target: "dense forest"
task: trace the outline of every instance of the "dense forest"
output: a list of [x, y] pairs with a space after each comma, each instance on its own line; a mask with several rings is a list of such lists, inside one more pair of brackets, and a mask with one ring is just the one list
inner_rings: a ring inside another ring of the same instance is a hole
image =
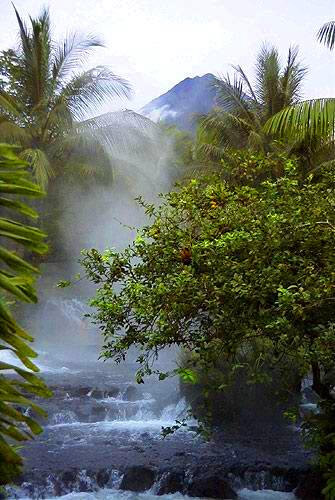
[[[100, 186], [127, 184], [127, 173], [144, 161], [143, 151], [149, 151], [152, 163], [164, 162], [170, 180], [169, 191], [158, 200], [137, 199], [148, 221], [138, 232], [133, 242], [123, 250], [90, 248], [70, 257], [74, 260], [81, 258], [82, 273], [72, 281], [62, 280], [58, 287], [76, 286], [78, 279], [93, 283], [97, 294], [90, 300], [92, 321], [99, 326], [103, 339], [102, 357], [120, 363], [134, 347], [138, 350], [136, 380], [140, 384], [153, 374], [161, 381], [177, 376], [187, 394], [196, 394], [202, 405], [191, 403], [188, 417], [163, 430], [164, 436], [176, 432], [194, 415], [198, 423], [198, 432], [206, 439], [220, 418], [220, 402], [239, 379], [246, 387], [271, 385], [275, 377], [280, 386], [292, 385], [280, 396], [286, 418], [300, 423], [305, 444], [317, 453], [312, 466], [320, 480], [319, 494], [328, 500], [335, 499], [335, 292], [335, 155], [335, 98], [302, 100], [302, 86], [307, 70], [300, 62], [298, 50], [291, 46], [283, 65], [276, 48], [265, 44], [256, 55], [255, 78], [250, 80], [241, 66], [235, 66], [232, 74], [213, 80], [217, 104], [208, 114], [193, 117], [197, 126], [194, 135], [163, 123], [154, 124], [140, 115], [127, 115], [133, 126], [131, 133], [119, 132], [125, 117], [89, 118], [95, 106], [103, 101], [131, 95], [131, 85], [105, 67], [82, 69], [86, 56], [103, 45], [97, 37], [72, 35], [57, 45], [53, 38], [48, 10], [43, 10], [39, 17], [30, 19], [29, 27], [15, 10], [20, 40], [17, 48], [2, 51], [0, 57], [0, 257], [1, 317], [0, 350], [8, 350], [22, 362], [23, 369], [0, 360], [0, 485], [10, 484], [22, 470], [21, 443], [42, 432], [41, 420], [31, 417], [27, 409], [43, 415], [43, 411], [30, 396], [52, 397], [52, 393], [38, 373], [30, 335], [15, 318], [20, 302], [37, 302], [35, 283], [41, 263], [68, 257], [61, 243], [65, 192], [87, 196]], [[291, 397], [293, 381], [298, 388], [307, 377], [317, 398], [317, 411], [300, 416], [298, 400]], [[164, 348], [178, 347], [178, 367], [164, 372], [156, 362]], [[320, 28], [316, 41], [333, 51], [335, 40], [335, 21], [331, 21]], [[121, 149], [131, 151], [131, 161], [120, 154]], [[8, 376], [8, 370], [15, 370], [16, 377]]]

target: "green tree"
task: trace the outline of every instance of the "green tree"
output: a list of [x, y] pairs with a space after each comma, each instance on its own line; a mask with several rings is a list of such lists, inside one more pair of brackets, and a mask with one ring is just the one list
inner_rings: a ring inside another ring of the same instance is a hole
[[34, 177], [41, 186], [46, 187], [51, 178], [67, 175], [77, 178], [81, 176], [110, 176], [111, 169], [108, 156], [99, 138], [92, 118], [88, 123], [84, 120], [94, 108], [106, 99], [129, 96], [129, 85], [122, 79], [114, 75], [108, 68], [100, 66], [87, 70], [81, 69], [88, 55], [97, 47], [102, 47], [101, 41], [93, 36], [83, 38], [76, 34], [70, 35], [57, 46], [52, 37], [49, 14], [45, 8], [37, 18], [30, 18], [30, 30], [15, 9], [19, 30], [19, 44], [17, 49], [1, 52], [0, 97], [0, 139], [21, 146], [20, 156], [31, 164]]
[[[322, 469], [334, 478], [334, 446], [331, 441], [334, 435], [334, 398], [331, 390], [333, 382], [335, 335], [334, 284], [335, 204], [334, 175], [330, 168], [321, 168], [316, 179], [311, 176], [302, 181], [296, 162], [279, 157], [278, 172], [273, 176], [274, 158], [268, 155], [262, 158], [251, 154], [237, 153], [232, 162], [222, 166], [222, 171], [208, 177], [192, 180], [178, 191], [165, 195], [162, 206], [144, 205], [153, 222], [139, 233], [132, 246], [122, 252], [108, 251], [103, 255], [96, 250], [87, 251], [83, 262], [88, 278], [99, 287], [91, 304], [98, 309], [93, 319], [99, 324], [105, 339], [103, 356], [121, 361], [133, 345], [139, 349], [137, 379], [140, 383], [146, 374], [157, 373], [161, 379], [168, 375], [160, 372], [153, 364], [159, 351], [167, 346], [176, 345], [194, 353], [204, 368], [226, 364], [235, 376], [242, 369], [251, 381], [258, 381], [269, 375], [269, 366], [278, 366], [283, 357], [296, 366], [302, 377], [311, 372], [313, 376], [313, 388], [330, 409], [326, 414], [328, 426], [323, 434], [332, 460], [322, 464], [326, 448], [320, 447]], [[193, 368], [191, 364], [175, 372], [190, 380]], [[240, 356], [255, 351], [256, 356]]]
[[[41, 432], [41, 427], [32, 419], [25, 414], [25, 409], [31, 407], [39, 413], [44, 414], [42, 410], [28, 399], [30, 394], [44, 397], [50, 395], [43, 381], [34, 374], [39, 371], [31, 359], [37, 356], [28, 343], [34, 340], [16, 321], [9, 308], [13, 300], [33, 303], [37, 301], [34, 285], [34, 280], [38, 270], [18, 255], [14, 250], [10, 249], [10, 242], [16, 246], [22, 246], [33, 252], [41, 253], [46, 252], [45, 235], [35, 227], [19, 222], [19, 218], [26, 217], [36, 219], [38, 214], [27, 205], [20, 201], [21, 197], [35, 198], [44, 195], [39, 187], [30, 181], [30, 176], [26, 164], [16, 156], [14, 148], [0, 143], [0, 205], [1, 209], [0, 226], [1, 245], [0, 250], [0, 352], [11, 352], [23, 368], [0, 360], [0, 485], [6, 484], [19, 472], [22, 460], [11, 443], [24, 441]], [[15, 373], [18, 377], [8, 377], [8, 370]]]
[[273, 138], [263, 130], [264, 125], [268, 119], [281, 110], [299, 101], [301, 96], [301, 86], [307, 70], [298, 61], [298, 48], [290, 47], [288, 54], [286, 64], [281, 67], [278, 51], [273, 47], [263, 45], [257, 57], [255, 82], [251, 83], [241, 66], [234, 66], [235, 73], [233, 79], [228, 75], [224, 78], [217, 78], [214, 83], [217, 90], [217, 103], [218, 107], [200, 120], [197, 135], [197, 149], [198, 155], [206, 160], [220, 160], [226, 147], [250, 148], [254, 150], [268, 151], [271, 147]]
[[[334, 158], [335, 115], [335, 114], [335, 98], [321, 98], [302, 101], [287, 107], [268, 120], [264, 130], [268, 133], [299, 141], [303, 140], [313, 144], [313, 142], [319, 144], [330, 151], [330, 158]], [[330, 50], [333, 50], [335, 41], [335, 21], [332, 21], [322, 26], [318, 33], [318, 39], [320, 43], [324, 43]]]

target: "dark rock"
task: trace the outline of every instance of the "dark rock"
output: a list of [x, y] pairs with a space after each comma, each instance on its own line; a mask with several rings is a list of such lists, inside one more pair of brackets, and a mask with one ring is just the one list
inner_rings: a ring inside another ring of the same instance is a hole
[[89, 393], [90, 397], [91, 397], [98, 400], [103, 399], [104, 399], [104, 391], [101, 389], [94, 389]]
[[120, 391], [119, 387], [115, 386], [112, 386], [105, 390], [104, 395], [105, 398], [110, 397], [117, 397], [120, 392]]
[[311, 472], [305, 476], [294, 491], [295, 495], [298, 499], [305, 500], [316, 500], [324, 498], [321, 492], [325, 485], [321, 474], [316, 472]]
[[97, 472], [96, 479], [97, 485], [100, 487], [98, 488], [103, 488], [108, 482], [110, 478], [110, 474], [107, 469], [102, 469]]
[[306, 398], [304, 399], [310, 403], [314, 403], [316, 404], [319, 402], [320, 398], [313, 390], [309, 385], [302, 390], [302, 395]]
[[103, 406], [93, 406], [92, 409], [92, 418], [93, 416], [95, 417], [99, 420], [103, 420], [106, 415], [106, 408]]
[[201, 477], [197, 477], [193, 479], [189, 487], [188, 486], [187, 494], [192, 497], [209, 497], [215, 499], [238, 499], [237, 495], [227, 482], [226, 480], [216, 475], [208, 475]]
[[156, 474], [156, 470], [145, 466], [132, 466], [127, 469], [122, 479], [120, 487], [121, 490], [128, 490], [138, 492], [142, 492], [147, 490], [151, 488], [155, 482]]
[[179, 492], [183, 494], [184, 486], [185, 476], [184, 472], [172, 471], [174, 472], [168, 472], [162, 475], [159, 486], [157, 494], [160, 495], [170, 494]]
[[72, 394], [70, 394], [74, 397], [78, 397], [89, 396], [87, 395], [91, 392], [92, 388], [88, 387], [79, 387], [71, 390]]
[[78, 471], [74, 469], [72, 470], [65, 470], [61, 477], [62, 482], [67, 486], [75, 482], [76, 478], [77, 478], [78, 472]]
[[141, 399], [142, 395], [138, 388], [130, 385], [130, 386], [127, 387], [123, 395], [123, 399], [129, 401], [135, 401], [139, 399]]

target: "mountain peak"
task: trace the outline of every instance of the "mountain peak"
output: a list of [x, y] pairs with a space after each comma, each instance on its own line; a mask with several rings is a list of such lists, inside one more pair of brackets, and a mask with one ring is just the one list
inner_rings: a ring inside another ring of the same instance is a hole
[[173, 124], [182, 130], [194, 131], [195, 127], [194, 118], [194, 114], [206, 114], [215, 106], [216, 92], [212, 84], [215, 78], [213, 74], [208, 73], [202, 76], [188, 77], [177, 84], [164, 94], [150, 102], [141, 109], [140, 113], [154, 121], [163, 121], [169, 124]]

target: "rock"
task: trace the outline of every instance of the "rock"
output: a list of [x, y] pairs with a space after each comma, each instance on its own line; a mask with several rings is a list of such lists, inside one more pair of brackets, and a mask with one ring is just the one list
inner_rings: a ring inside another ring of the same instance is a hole
[[312, 388], [311, 386], [307, 386], [301, 391], [302, 395], [306, 402], [310, 403], [314, 403], [317, 404], [320, 400], [320, 398], [315, 392]]
[[184, 487], [185, 476], [184, 472], [172, 471], [174, 472], [168, 472], [163, 474], [160, 480], [157, 495], [173, 494], [178, 492], [183, 493]]
[[305, 500], [314, 500], [323, 498], [321, 491], [325, 486], [324, 482], [321, 475], [316, 472], [311, 472], [305, 476], [294, 491], [295, 495], [298, 499]]
[[155, 469], [144, 466], [132, 466], [126, 470], [121, 482], [120, 487], [121, 490], [126, 490], [138, 492], [142, 492], [147, 490], [151, 488], [154, 484], [157, 473]]
[[94, 421], [99, 421], [104, 420], [104, 419], [106, 415], [106, 408], [103, 406], [98, 405], [92, 407], [91, 416], [91, 420]]
[[142, 395], [137, 387], [133, 386], [129, 385], [124, 392], [123, 396], [123, 400], [131, 401], [135, 401], [142, 398]]
[[65, 470], [61, 476], [61, 481], [67, 486], [69, 486], [73, 484], [76, 480], [78, 474], [78, 470], [74, 469], [70, 470]]
[[74, 397], [81, 397], [88, 396], [92, 389], [91, 387], [79, 387], [71, 390], [72, 394], [70, 394]]
[[118, 396], [120, 392], [120, 388], [116, 386], [112, 386], [105, 390], [104, 394], [104, 398], [112, 397], [114, 398]]
[[89, 396], [97, 400], [105, 399], [104, 398], [104, 391], [101, 389], [93, 389], [89, 392]]
[[97, 472], [96, 479], [97, 485], [101, 488], [105, 487], [108, 482], [110, 478], [110, 474], [107, 469], [101, 469]]
[[209, 497], [215, 499], [223, 499], [227, 500], [238, 499], [237, 495], [227, 482], [226, 480], [216, 475], [207, 475], [205, 476], [195, 477], [188, 488], [187, 494], [192, 497]]

